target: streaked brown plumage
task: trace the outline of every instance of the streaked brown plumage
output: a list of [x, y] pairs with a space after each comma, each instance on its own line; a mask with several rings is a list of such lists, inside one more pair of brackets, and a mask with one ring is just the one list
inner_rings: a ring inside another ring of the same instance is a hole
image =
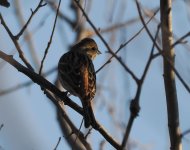
[[97, 45], [94, 40], [89, 38], [86, 38], [81, 41], [72, 47], [70, 51], [66, 53], [60, 58], [58, 66], [59, 78], [61, 82], [63, 87], [71, 94], [80, 98], [81, 102], [83, 106], [84, 114], [84, 120], [85, 126], [86, 128], [90, 126], [90, 123], [93, 127], [95, 124], [95, 119], [92, 108], [91, 104], [91, 100], [94, 98], [96, 90], [96, 76], [94, 68], [92, 61], [96, 56], [96, 55], [101, 53], [98, 49]]

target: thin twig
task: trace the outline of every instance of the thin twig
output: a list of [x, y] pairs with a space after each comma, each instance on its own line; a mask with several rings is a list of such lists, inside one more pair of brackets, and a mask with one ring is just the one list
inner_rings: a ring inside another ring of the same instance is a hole
[[55, 150], [57, 150], [59, 144], [61, 140], [61, 137], [59, 137], [58, 141], [54, 149]]
[[85, 136], [85, 140], [86, 138], [87, 140], [88, 134], [89, 136], [93, 128], [90, 128]]
[[1, 130], [4, 126], [4, 124], [1, 124], [0, 128], [0, 132]]
[[190, 133], [190, 129], [187, 130], [182, 133], [181, 134], [181, 138], [182, 138], [188, 134]]
[[[132, 40], [133, 42], [133, 38], [134, 39], [143, 31], [144, 27], [144, 25], [138, 32], [131, 37], [128, 41], [123, 44], [121, 44], [119, 48], [115, 53], [116, 54], [122, 50], [122, 48], [123, 48], [128, 45]], [[108, 64], [109, 64], [114, 56], [112, 55], [98, 70], [95, 72], [97, 73], [102, 69]], [[153, 17], [157, 14], [158, 10], [156, 10], [154, 14], [146, 23], [147, 24], [151, 21]]]
[[32, 18], [36, 13], [39, 9], [40, 8], [46, 5], [47, 3], [42, 4], [43, 0], [40, 0], [40, 1], [35, 10], [33, 11], [31, 8], [31, 14], [27, 22], [26, 23], [17, 35], [15, 35], [15, 38], [18, 40], [25, 30], [30, 22]]
[[5, 29], [12, 40], [19, 54], [19, 56], [23, 62], [24, 62], [27, 67], [33, 71], [34, 71], [33, 67], [32, 67], [26, 58], [25, 59], [24, 53], [21, 49], [21, 48], [18, 42], [15, 37], [10, 30], [6, 24], [1, 14], [0, 13], [0, 17], [1, 23]]
[[[84, 119], [82, 119], [80, 126], [76, 135], [76, 137], [74, 141], [74, 145], [75, 144], [80, 133], [82, 127], [83, 121], [84, 123]], [[72, 148], [73, 150], [73, 147]]]
[[[147, 63], [144, 70], [143, 74], [141, 78], [141, 83], [143, 83], [145, 79], [147, 73], [150, 66], [151, 62], [154, 58], [154, 52], [155, 44], [153, 43], [150, 55]], [[156, 39], [157, 39], [160, 28], [160, 23], [157, 28], [157, 29], [154, 40], [156, 43]]]
[[58, 9], [57, 7], [56, 17], [55, 18], [53, 27], [49, 42], [48, 43], [44, 53], [43, 59], [42, 59], [40, 68], [39, 73], [40, 76], [42, 71], [43, 65], [43, 64], [47, 55], [49, 49], [52, 41], [53, 35], [54, 33], [57, 20], [57, 18], [60, 6], [61, 2], [61, 0], [59, 0]]
[[187, 33], [179, 39], [174, 43], [173, 43], [172, 47], [174, 47], [178, 44], [183, 43], [183, 40], [189, 36], [190, 36], [190, 32]]
[[[180, 38], [174, 43], [171, 45], [172, 48], [179, 44], [184, 43], [184, 41], [183, 40], [189, 36], [190, 36], [190, 32], [187, 32], [185, 35]], [[155, 58], [159, 56], [164, 54], [164, 51], [160, 51], [162, 52], [158, 52], [155, 54], [154, 55]]]
[[[181, 39], [183, 37], [179, 38], [174, 32], [173, 35], [173, 36], [176, 41], [177, 42], [174, 42], [175, 45], [180, 44], [188, 50], [190, 49], [190, 45], [186, 43], [188, 42], [187, 41], [183, 41], [184, 39], [185, 38]], [[156, 18], [155, 18], [152, 20], [159, 24], [160, 22], [160, 20]], [[147, 11], [144, 11], [145, 15], [149, 16], [151, 15], [148, 15], [152, 13], [147, 13]], [[149, 12], [152, 10], [148, 10]], [[187, 35], [189, 33], [188, 31]], [[185, 33], [184, 37], [186, 35]], [[142, 6], [141, 7], [142, 9]]]
[[[20, 32], [16, 35], [16, 39], [20, 39], [19, 38], [22, 34], [24, 38], [25, 39], [21, 40], [27, 42], [27, 45], [29, 49], [29, 51], [31, 55], [32, 60], [35, 67], [34, 68], [38, 70], [39, 70], [39, 61], [37, 53], [36, 53], [34, 44], [31, 33], [27, 28], [27, 27], [29, 23], [29, 20], [26, 24], [23, 16], [24, 14], [22, 12], [22, 5], [20, 1], [21, 0], [15, 0], [14, 3], [15, 8], [16, 10], [16, 14], [18, 15], [16, 15], [18, 19], [17, 19], [21, 27], [23, 27]], [[22, 45], [21, 43], [23, 42], [20, 42], [20, 45]]]
[[[122, 148], [124, 149], [128, 141], [129, 136], [132, 128], [133, 122], [134, 124], [134, 119], [137, 117], [140, 110], [139, 101], [140, 101], [140, 97], [142, 89], [142, 86], [144, 82], [146, 76], [151, 63], [153, 59], [154, 53], [155, 44], [153, 43], [151, 51], [147, 62], [142, 76], [139, 82], [138, 82], [136, 95], [134, 99], [134, 100], [131, 101], [130, 110], [131, 112], [127, 127], [126, 126], [126, 130], [123, 138], [122, 144]], [[156, 39], [157, 39], [160, 27], [160, 26], [159, 24], [154, 38], [154, 41], [156, 41]]]

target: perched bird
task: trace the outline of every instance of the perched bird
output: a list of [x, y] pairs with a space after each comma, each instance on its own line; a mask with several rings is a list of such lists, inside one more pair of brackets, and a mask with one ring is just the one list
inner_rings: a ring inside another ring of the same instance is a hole
[[84, 124], [87, 129], [91, 124], [94, 127], [96, 123], [91, 104], [91, 102], [95, 95], [96, 89], [96, 76], [94, 66], [92, 62], [93, 59], [99, 54], [101, 54], [96, 43], [93, 39], [87, 38], [85, 38], [78, 43], [73, 46], [70, 51], [64, 54], [60, 59], [58, 64], [58, 68], [59, 80], [60, 80], [63, 87], [71, 94], [80, 98], [83, 107], [84, 115]]

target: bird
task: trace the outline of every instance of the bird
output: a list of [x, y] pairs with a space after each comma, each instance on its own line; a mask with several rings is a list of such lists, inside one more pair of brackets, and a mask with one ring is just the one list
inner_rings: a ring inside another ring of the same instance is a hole
[[58, 75], [60, 82], [64, 89], [72, 95], [77, 96], [80, 100], [82, 104], [83, 109], [84, 125], [87, 129], [91, 124], [93, 128], [94, 127], [96, 126], [96, 120], [93, 112], [92, 105], [91, 103], [95, 96], [96, 90], [96, 75], [94, 67], [93, 62], [92, 62], [97, 55], [101, 54], [96, 43], [93, 39], [89, 38], [85, 38], [73, 46], [71, 48], [68, 52], [62, 55], [58, 63]]

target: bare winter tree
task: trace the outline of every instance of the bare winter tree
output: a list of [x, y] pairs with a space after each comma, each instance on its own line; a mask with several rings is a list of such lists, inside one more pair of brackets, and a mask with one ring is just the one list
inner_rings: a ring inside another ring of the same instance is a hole
[[[179, 17], [178, 15], [188, 14], [188, 1], [160, 0], [160, 3], [143, 1], [117, 1], [111, 0], [103, 1], [61, 0], [57, 1], [45, 0], [37, 0], [29, 2], [18, 0], [10, 2], [10, 8], [7, 1], [0, 1], [0, 4], [6, 2], [7, 5], [0, 6], [0, 68], [1, 72], [0, 103], [0, 148], [11, 149], [72, 149], [76, 150], [107, 149], [127, 150], [138, 149], [164, 149], [179, 150], [186, 149], [190, 143], [186, 140], [182, 145], [182, 140], [189, 135], [190, 126], [187, 120], [190, 87], [188, 57], [190, 48], [187, 41], [190, 34], [186, 26], [182, 29], [177, 28], [179, 22], [185, 20], [189, 23], [188, 17]], [[83, 124], [83, 117], [85, 113], [77, 98], [69, 94], [63, 89], [57, 76], [57, 65], [60, 58], [63, 54], [70, 50], [71, 46], [86, 37], [94, 38], [103, 54], [94, 61], [97, 80], [97, 89], [96, 96], [92, 103], [96, 121], [90, 128], [85, 128]], [[177, 6], [187, 8], [184, 12], [176, 13], [178, 10]], [[15, 112], [17, 106], [20, 114]], [[52, 116], [56, 113], [56, 119]], [[45, 96], [48, 100], [44, 101]], [[180, 30], [180, 34], [176, 33]], [[181, 68], [180, 63], [183, 63]]]

